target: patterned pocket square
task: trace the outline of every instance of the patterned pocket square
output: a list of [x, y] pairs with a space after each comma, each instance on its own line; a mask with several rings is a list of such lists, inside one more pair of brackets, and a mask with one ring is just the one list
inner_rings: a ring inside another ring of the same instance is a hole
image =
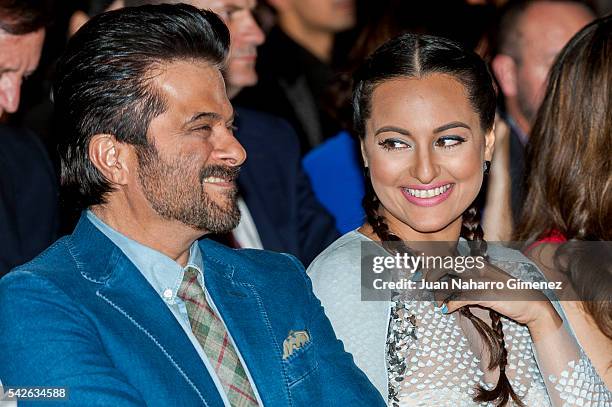
[[288, 337], [284, 340], [283, 345], [283, 360], [287, 359], [290, 356], [297, 350], [301, 348], [305, 345], [310, 341], [310, 337], [307, 331], [293, 331], [293, 330], [289, 332]]

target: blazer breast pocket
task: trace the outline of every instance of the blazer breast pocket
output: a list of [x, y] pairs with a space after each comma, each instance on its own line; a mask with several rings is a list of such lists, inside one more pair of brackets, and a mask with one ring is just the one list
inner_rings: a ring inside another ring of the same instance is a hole
[[318, 366], [318, 360], [316, 350], [312, 340], [309, 336], [307, 331], [291, 331], [283, 343], [283, 360], [286, 370], [290, 387], [302, 380], [313, 372], [317, 370]]

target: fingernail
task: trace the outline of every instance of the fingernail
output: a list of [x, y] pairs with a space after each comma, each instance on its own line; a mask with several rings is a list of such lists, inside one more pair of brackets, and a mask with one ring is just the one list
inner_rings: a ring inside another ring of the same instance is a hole
[[443, 304], [442, 307], [438, 308], [439, 312], [443, 314], [447, 314], [448, 312], [448, 308], [446, 304]]

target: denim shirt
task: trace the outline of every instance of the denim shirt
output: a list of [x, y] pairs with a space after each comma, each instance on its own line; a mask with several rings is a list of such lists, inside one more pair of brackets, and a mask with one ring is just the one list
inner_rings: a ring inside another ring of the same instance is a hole
[[[87, 217], [93, 224], [98, 229], [118, 247], [136, 267], [164, 301], [187, 335], [200, 356], [215, 384], [226, 406], [230, 407], [229, 401], [216, 372], [191, 329], [186, 307], [183, 300], [177, 295], [186, 269], [190, 267], [197, 270], [198, 281], [204, 290], [208, 303], [220, 320], [225, 323], [209, 295], [203, 280], [203, 262], [202, 253], [196, 240], [191, 246], [188, 261], [184, 268], [172, 259], [157, 251], [141, 244], [116, 231], [102, 221], [91, 211], [87, 209]], [[259, 404], [263, 405], [254, 382], [242, 357], [229, 331], [228, 335], [244, 368]]]

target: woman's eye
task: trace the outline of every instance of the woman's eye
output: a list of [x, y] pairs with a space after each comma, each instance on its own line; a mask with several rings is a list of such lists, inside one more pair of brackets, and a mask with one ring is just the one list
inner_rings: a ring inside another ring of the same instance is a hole
[[379, 142], [377, 143], [386, 150], [397, 150], [411, 147], [405, 142], [400, 140], [394, 139], [386, 139]]
[[441, 137], [435, 141], [435, 146], [438, 147], [447, 148], [451, 148], [456, 146], [466, 141], [466, 139], [462, 137], [458, 136], [444, 136], [446, 137]]

